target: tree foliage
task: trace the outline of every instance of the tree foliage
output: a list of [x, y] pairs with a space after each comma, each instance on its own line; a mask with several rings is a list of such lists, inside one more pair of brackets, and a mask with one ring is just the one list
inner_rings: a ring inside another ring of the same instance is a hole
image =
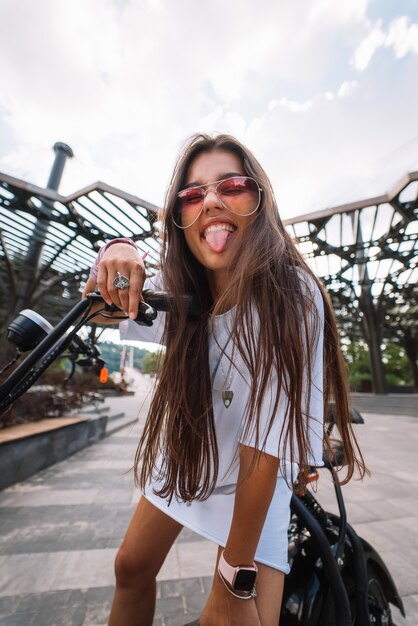
[[[413, 379], [410, 365], [404, 350], [400, 345], [391, 343], [385, 343], [382, 348], [382, 356], [387, 384], [389, 387], [404, 386], [413, 386]], [[362, 389], [364, 384], [371, 380], [371, 371], [369, 353], [367, 346], [363, 341], [354, 341], [342, 347], [348, 369], [350, 387], [355, 390]]]
[[143, 359], [143, 373], [154, 375], [158, 373], [160, 369], [163, 356], [163, 351], [158, 351], [156, 352], [148, 352]]

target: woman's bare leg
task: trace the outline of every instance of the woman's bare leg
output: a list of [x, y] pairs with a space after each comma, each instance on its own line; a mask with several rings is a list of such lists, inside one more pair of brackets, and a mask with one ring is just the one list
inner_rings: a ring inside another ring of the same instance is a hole
[[169, 551], [183, 527], [142, 497], [135, 511], [122, 544], [117, 554], [115, 564], [116, 588], [109, 620], [109, 626], [152, 626], [155, 608], [156, 588], [156, 577]]

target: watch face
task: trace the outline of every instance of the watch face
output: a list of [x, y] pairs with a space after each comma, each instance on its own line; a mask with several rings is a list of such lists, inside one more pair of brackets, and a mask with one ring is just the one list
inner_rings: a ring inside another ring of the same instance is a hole
[[256, 571], [252, 570], [244, 569], [240, 569], [237, 573], [235, 579], [233, 587], [237, 590], [247, 591], [251, 591], [254, 586], [256, 578]]

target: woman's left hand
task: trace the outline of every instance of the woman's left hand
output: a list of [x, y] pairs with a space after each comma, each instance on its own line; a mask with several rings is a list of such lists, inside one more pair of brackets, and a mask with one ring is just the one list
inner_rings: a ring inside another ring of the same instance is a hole
[[248, 600], [241, 600], [235, 597], [227, 590], [217, 574], [216, 573], [213, 587], [200, 617], [200, 626], [261, 626], [261, 624], [254, 599]]

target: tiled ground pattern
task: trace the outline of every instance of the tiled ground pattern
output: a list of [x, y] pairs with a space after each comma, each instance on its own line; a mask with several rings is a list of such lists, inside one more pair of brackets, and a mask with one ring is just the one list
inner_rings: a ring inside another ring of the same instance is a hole
[[[0, 493], [0, 626], [106, 626], [113, 591], [113, 559], [138, 499], [138, 493], [134, 488], [130, 466], [141, 421], [135, 427], [126, 429], [15, 486]], [[418, 470], [418, 420], [412, 417], [366, 415], [366, 425], [357, 427], [364, 453], [373, 476], [364, 483], [354, 482], [344, 487], [349, 519], [359, 533], [377, 548], [393, 575], [406, 606], [408, 617], [405, 621], [396, 613], [397, 626], [418, 626], [418, 498], [415, 481]], [[216, 546], [185, 529], [176, 542], [159, 576], [155, 626], [179, 626], [197, 618], [210, 589]], [[320, 480], [319, 499], [329, 508], [334, 507], [329, 482], [324, 475]]]

